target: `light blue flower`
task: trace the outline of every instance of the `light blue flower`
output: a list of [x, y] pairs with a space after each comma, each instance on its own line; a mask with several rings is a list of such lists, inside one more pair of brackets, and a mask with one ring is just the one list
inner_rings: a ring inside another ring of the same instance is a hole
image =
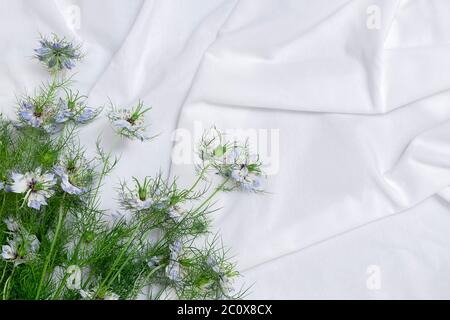
[[77, 94], [70, 93], [67, 98], [67, 101], [60, 98], [58, 105], [58, 111], [55, 117], [55, 123], [63, 123], [72, 120], [81, 124], [86, 123], [94, 119], [98, 114], [100, 110], [85, 106], [81, 100], [80, 102], [81, 97]]
[[139, 101], [138, 105], [132, 109], [112, 108], [108, 115], [108, 117], [113, 127], [117, 133], [130, 139], [137, 139], [143, 141], [151, 138], [146, 134], [146, 129], [144, 119], [144, 114], [152, 108], [148, 108], [144, 109], [143, 103]]
[[[71, 178], [71, 174], [69, 173], [67, 168], [67, 164], [62, 165], [58, 164], [53, 167], [53, 171], [61, 180], [60, 186], [66, 193], [74, 195], [80, 195], [86, 192], [86, 189], [84, 188], [79, 187], [74, 184]], [[72, 172], [76, 172], [78, 168], [74, 168], [73, 167]]]
[[53, 173], [41, 173], [41, 169], [37, 168], [34, 172], [28, 172], [24, 174], [13, 172], [11, 175], [13, 182], [11, 186], [11, 191], [15, 193], [25, 193], [24, 201], [26, 201], [28, 206], [33, 209], [40, 210], [41, 206], [47, 205], [46, 199], [50, 198], [54, 193], [52, 187], [56, 184], [56, 180]]
[[211, 267], [214, 272], [219, 273], [220, 271], [220, 267], [217, 261], [214, 257], [209, 256], [207, 259], [207, 264]]
[[75, 120], [76, 121], [80, 123], [85, 123], [90, 121], [95, 118], [98, 114], [98, 110], [88, 107], [84, 107], [76, 117]]
[[1, 257], [5, 260], [14, 262], [15, 266], [22, 264], [34, 258], [36, 253], [40, 246], [40, 242], [35, 235], [28, 234], [27, 232], [23, 232], [20, 234], [14, 232], [12, 239], [8, 239], [7, 244], [2, 246], [2, 250]]
[[176, 240], [174, 243], [169, 246], [170, 252], [170, 259], [169, 263], [166, 268], [166, 276], [171, 280], [178, 284], [182, 281], [183, 277], [182, 270], [180, 263], [178, 261], [181, 254], [182, 248], [182, 243], [180, 240]]
[[176, 206], [173, 206], [168, 209], [168, 215], [171, 219], [177, 223], [178, 223], [182, 222], [184, 217], [184, 213], [180, 207], [175, 205]]
[[245, 165], [240, 165], [240, 167], [232, 170], [231, 175], [231, 177], [238, 185], [240, 187], [245, 191], [257, 191], [260, 189], [261, 183], [261, 178], [259, 174], [252, 172], [249, 171], [247, 166]]
[[37, 111], [35, 106], [31, 103], [27, 102], [22, 102], [19, 109], [19, 115], [22, 119], [24, 121], [29, 125], [35, 128], [36, 128], [40, 127], [43, 121], [43, 112]]
[[65, 69], [70, 70], [75, 66], [75, 61], [80, 60], [82, 56], [79, 47], [75, 46], [63, 38], [53, 35], [52, 39], [43, 38], [39, 41], [40, 47], [34, 50], [35, 52], [35, 57], [45, 65], [49, 70], [54, 71], [60, 71]]
[[147, 265], [151, 268], [153, 268], [159, 265], [163, 258], [162, 256], [155, 256], [153, 257], [149, 259], [148, 258]]
[[73, 112], [69, 110], [67, 103], [61, 98], [60, 97], [58, 104], [58, 112], [56, 113], [55, 120], [56, 123], [63, 123], [67, 121], [73, 116]]

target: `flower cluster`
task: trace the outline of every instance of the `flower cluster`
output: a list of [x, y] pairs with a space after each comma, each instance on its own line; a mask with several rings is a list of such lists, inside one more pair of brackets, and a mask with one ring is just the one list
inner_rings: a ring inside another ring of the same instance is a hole
[[229, 184], [228, 188], [223, 188], [226, 190], [240, 189], [246, 191], [251, 191], [256, 192], [261, 191], [262, 185], [262, 164], [257, 155], [251, 153], [247, 143], [241, 144], [236, 141], [232, 142], [226, 141], [220, 131], [215, 128], [212, 128], [204, 134], [199, 146], [199, 156], [202, 162], [201, 169], [212, 168], [220, 175], [226, 179]]
[[[117, 195], [121, 212], [112, 214], [102, 206], [110, 195], [100, 197], [105, 178], [113, 171], [118, 160], [113, 154], [114, 150], [107, 152], [97, 142], [97, 156], [87, 157], [77, 134], [81, 125], [96, 118], [101, 112], [86, 105], [87, 98], [72, 88], [74, 82], [65, 79], [65, 71], [71, 69], [81, 57], [78, 47], [54, 35], [51, 40], [44, 38], [40, 41], [41, 47], [36, 50], [36, 56], [48, 69], [52, 79], [50, 83], [40, 88], [35, 95], [23, 98], [18, 108], [19, 123], [0, 117], [0, 219], [5, 221], [0, 226], [1, 258], [0, 299], [93, 299], [112, 300], [141, 298], [147, 288], [146, 299], [157, 299], [171, 297], [186, 299], [226, 299], [240, 298], [243, 292], [232, 289], [233, 279], [238, 275], [233, 264], [226, 256], [226, 251], [216, 237], [210, 242], [210, 214], [215, 211], [213, 198], [219, 191], [226, 190], [221, 184], [210, 193], [209, 186], [199, 186], [206, 178], [207, 170], [203, 170], [193, 184], [186, 188], [178, 187], [176, 179], [166, 179], [160, 174], [155, 177], [132, 178], [133, 186], [122, 182]], [[261, 173], [259, 160], [250, 157], [246, 147], [232, 146], [222, 142], [211, 150], [207, 148], [203, 149], [205, 165], [215, 169], [230, 185], [229, 189], [258, 190]], [[140, 100], [136, 107], [131, 109], [112, 108], [107, 117], [118, 134], [131, 140], [148, 141], [144, 116], [149, 109]]]

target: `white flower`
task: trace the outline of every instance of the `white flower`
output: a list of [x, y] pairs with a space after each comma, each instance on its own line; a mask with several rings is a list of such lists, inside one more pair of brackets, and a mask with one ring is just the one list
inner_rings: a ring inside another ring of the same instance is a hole
[[146, 135], [146, 128], [144, 120], [144, 114], [151, 109], [150, 108], [144, 109], [143, 103], [140, 100], [138, 104], [134, 109], [125, 109], [121, 108], [117, 109], [114, 108], [109, 112], [108, 117], [111, 123], [115, 129], [117, 133], [131, 139], [138, 139], [143, 141], [151, 138]]
[[138, 194], [133, 194], [125, 192], [121, 193], [121, 204], [123, 208], [138, 211], [150, 208], [153, 203], [153, 199], [149, 198], [145, 199], [141, 199]]
[[2, 259], [7, 260], [13, 261], [15, 265], [19, 265], [25, 262], [34, 258], [35, 254], [39, 250], [40, 243], [36, 236], [28, 234], [25, 232], [22, 234], [14, 234], [13, 238], [8, 240], [8, 244], [2, 246]]
[[55, 185], [56, 181], [53, 173], [47, 173], [41, 174], [41, 169], [37, 168], [34, 172], [30, 172], [23, 174], [13, 172], [11, 176], [13, 182], [11, 186], [11, 191], [15, 193], [25, 193], [25, 197], [24, 199], [29, 207], [38, 210], [40, 209], [42, 205], [47, 205], [46, 199], [50, 198], [54, 193], [54, 192], [51, 188]]
[[81, 297], [86, 300], [90, 300], [94, 299], [95, 295], [95, 290], [88, 290], [80, 289], [79, 292]]
[[54, 170], [55, 174], [60, 177], [61, 181], [61, 188], [66, 192], [73, 195], [80, 195], [85, 192], [85, 190], [74, 185], [70, 180], [69, 173], [68, 175], [67, 170], [60, 165], [55, 165]]
[[17, 248], [16, 244], [14, 240], [9, 240], [8, 243], [8, 245], [3, 245], [2, 248], [2, 258], [6, 260], [15, 260], [18, 255]]
[[162, 256], [155, 256], [151, 258], [147, 261], [147, 265], [151, 268], [153, 268], [159, 265], [163, 258]]
[[181, 282], [183, 278], [183, 274], [181, 266], [179, 262], [178, 261], [181, 254], [182, 248], [182, 243], [179, 239], [173, 243], [173, 244], [169, 246], [170, 250], [170, 259], [169, 263], [166, 268], [166, 276], [171, 280], [178, 284], [179, 283]]
[[8, 230], [12, 232], [15, 232], [19, 230], [20, 226], [18, 222], [13, 218], [11, 217], [7, 217], [9, 218], [4, 219], [4, 223], [6, 224]]
[[237, 182], [238, 184], [243, 190], [248, 191], [258, 191], [261, 185], [261, 179], [260, 175], [257, 174], [249, 171], [246, 165], [241, 165], [239, 168], [232, 170], [231, 174], [231, 178]]
[[79, 266], [75, 265], [71, 265], [67, 268], [66, 272], [68, 276], [66, 280], [66, 285], [68, 289], [76, 290], [80, 290], [81, 288], [81, 284], [82, 272]]
[[119, 300], [120, 296], [113, 292], [109, 292], [104, 296], [103, 300]]
[[[97, 296], [96, 294], [98, 290], [98, 287], [93, 288], [95, 289], [88, 290], [80, 289], [79, 292], [82, 298], [86, 300], [92, 300], [98, 298], [102, 298]], [[103, 296], [103, 300], [119, 300], [120, 296], [113, 292], [105, 292], [107, 293]]]
[[174, 222], [179, 223], [183, 220], [184, 216], [184, 212], [183, 211], [180, 207], [175, 205], [169, 208], [168, 213], [169, 216]]

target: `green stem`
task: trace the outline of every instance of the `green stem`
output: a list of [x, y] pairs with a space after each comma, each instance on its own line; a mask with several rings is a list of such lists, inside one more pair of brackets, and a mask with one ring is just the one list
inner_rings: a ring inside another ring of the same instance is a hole
[[2, 283], [5, 275], [6, 274], [7, 264], [6, 262], [2, 273], [2, 277], [0, 279], [0, 283]]
[[229, 180], [231, 178], [227, 177], [210, 195], [192, 212], [197, 212], [205, 206], [218, 192], [222, 190], [222, 189], [226, 184]]
[[2, 204], [0, 210], [0, 218], [3, 218], [3, 214], [6, 198], [6, 193], [4, 190], [2, 200]]
[[187, 189], [187, 195], [188, 195], [195, 189], [198, 184], [202, 179], [204, 174], [207, 170], [209, 168], [210, 164], [208, 164], [202, 169], [198, 177], [194, 183], [188, 191]]
[[38, 300], [43, 286], [47, 271], [50, 261], [51, 261], [58, 238], [61, 231], [65, 216], [64, 204], [65, 194], [65, 192], [62, 198], [59, 211], [58, 220], [53, 240], [51, 244], [50, 251], [46, 258], [39, 283], [35, 299]]
[[3, 300], [8, 300], [9, 298], [9, 294], [11, 286], [10, 287], [11, 280], [14, 275], [14, 274], [16, 267], [14, 264], [12, 271], [10, 275], [5, 282], [3, 290]]

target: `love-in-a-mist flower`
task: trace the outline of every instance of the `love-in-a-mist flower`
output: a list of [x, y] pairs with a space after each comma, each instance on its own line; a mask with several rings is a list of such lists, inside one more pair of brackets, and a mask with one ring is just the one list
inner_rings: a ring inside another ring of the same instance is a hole
[[96, 109], [86, 106], [84, 101], [86, 97], [81, 95], [77, 92], [73, 92], [69, 90], [65, 99], [59, 98], [57, 112], [55, 116], [55, 123], [62, 123], [66, 122], [70, 120], [83, 124], [88, 122], [92, 120], [97, 116], [101, 109]]
[[182, 250], [182, 243], [180, 240], [176, 240], [174, 243], [169, 246], [170, 252], [170, 256], [168, 265], [166, 267], [166, 274], [167, 278], [168, 278], [177, 284], [179, 284], [182, 280], [183, 279], [181, 263], [180, 265], [179, 260]]
[[61, 188], [68, 194], [77, 195], [84, 194], [87, 190], [92, 178], [92, 168], [82, 153], [75, 153], [67, 152], [60, 156], [60, 160], [53, 166], [53, 171], [59, 179]]
[[233, 281], [231, 277], [227, 276], [221, 269], [220, 265], [216, 259], [210, 255], [207, 259], [207, 263], [210, 268], [218, 275], [220, 282], [220, 286], [222, 287], [223, 293], [226, 297], [234, 291]]
[[199, 156], [202, 161], [200, 168], [214, 168], [218, 174], [227, 179], [228, 183], [224, 190], [240, 189], [246, 191], [252, 191], [256, 192], [261, 191], [262, 173], [261, 168], [262, 164], [257, 156], [250, 154], [248, 143], [240, 144], [237, 142], [231, 143], [226, 141], [220, 132], [216, 128], [212, 128], [204, 133], [198, 150]]
[[53, 168], [55, 173], [61, 180], [61, 184], [60, 184], [62, 189], [69, 194], [78, 195], [82, 194], [82, 193], [86, 191], [82, 188], [75, 186], [71, 180], [69, 175], [67, 171], [65, 171], [63, 167], [61, 165], [57, 165]]
[[152, 108], [144, 108], [143, 102], [139, 101], [137, 107], [130, 109], [118, 108], [112, 107], [108, 115], [110, 121], [117, 133], [128, 138], [133, 139], [137, 139], [143, 141], [151, 138], [146, 134], [146, 127], [144, 119], [145, 113]]
[[30, 208], [40, 210], [41, 206], [47, 205], [47, 199], [51, 197], [54, 193], [53, 188], [56, 183], [56, 180], [54, 174], [47, 172], [42, 173], [41, 168], [37, 168], [34, 172], [28, 172], [24, 174], [13, 172], [10, 177], [13, 181], [11, 185], [11, 191], [15, 193], [24, 193], [25, 195], [24, 200]]
[[260, 190], [261, 184], [261, 177], [259, 173], [250, 171], [247, 165], [243, 164], [238, 167], [233, 169], [231, 173], [231, 177], [237, 184], [241, 188], [246, 191], [256, 191]]
[[29, 126], [35, 128], [41, 128], [48, 132], [48, 133], [52, 133], [56, 131], [56, 126], [54, 122], [53, 118], [55, 111], [54, 107], [49, 103], [45, 101], [45, 97], [41, 96], [36, 96], [38, 97], [32, 98], [28, 97], [21, 102], [18, 109], [18, 115], [20, 122], [24, 125]]
[[7, 244], [2, 246], [2, 253], [1, 255], [3, 259], [9, 261], [14, 262], [15, 265], [19, 265], [28, 261], [34, 258], [36, 253], [39, 249], [40, 243], [35, 235], [31, 235], [25, 232], [20, 233], [14, 233], [12, 238], [8, 240]]
[[40, 47], [35, 49], [35, 57], [40, 61], [51, 71], [59, 71], [67, 69], [68, 70], [72, 69], [75, 65], [75, 62], [81, 59], [82, 55], [80, 51], [80, 47], [75, 45], [63, 38], [53, 35], [51, 39], [46, 38], [44, 37], [39, 40]]
[[146, 178], [144, 180], [141, 184], [136, 178], [134, 178], [135, 184], [135, 188], [131, 189], [127, 188], [126, 184], [123, 184], [121, 189], [119, 193], [121, 207], [126, 210], [130, 210], [132, 212], [136, 212], [150, 208], [153, 205], [154, 201], [150, 193], [150, 180]]
[[103, 300], [119, 300], [120, 296], [112, 291], [108, 291], [102, 296], [97, 295], [98, 291], [98, 287], [97, 286], [92, 289], [88, 290], [83, 289], [79, 290], [79, 293], [81, 297], [85, 300], [92, 300], [96, 299]]
[[6, 225], [8, 230], [12, 232], [16, 232], [20, 229], [20, 225], [17, 220], [11, 217], [9, 217], [3, 220]]
[[185, 215], [185, 213], [181, 207], [176, 205], [174, 205], [169, 208], [167, 212], [168, 216], [176, 223], [180, 223], [183, 219]]

